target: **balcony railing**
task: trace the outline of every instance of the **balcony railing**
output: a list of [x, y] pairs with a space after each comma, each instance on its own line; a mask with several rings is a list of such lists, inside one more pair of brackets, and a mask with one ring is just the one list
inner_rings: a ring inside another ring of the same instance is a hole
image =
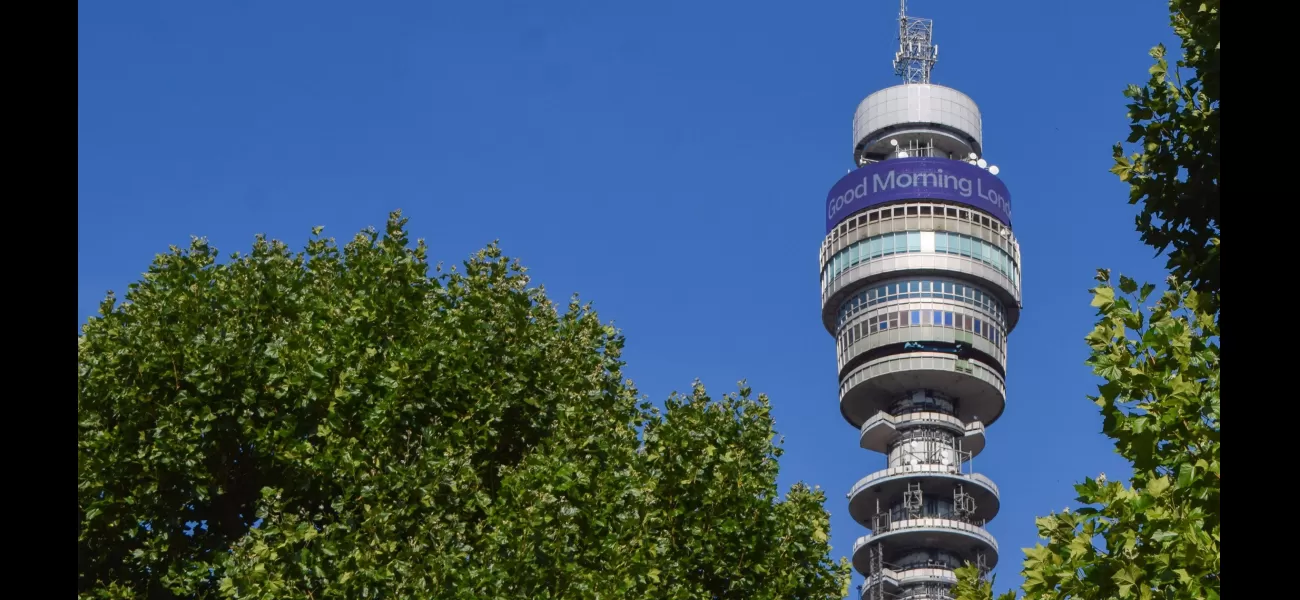
[[855, 495], [860, 491], [877, 483], [883, 479], [902, 475], [930, 473], [952, 475], [967, 479], [976, 484], [992, 490], [995, 495], [999, 493], [998, 487], [987, 477], [978, 473], [962, 472], [967, 470], [970, 463], [966, 462], [960, 469], [955, 465], [920, 464], [895, 467], [873, 473], [858, 481], [852, 488], [848, 494], [849, 498]]
[[913, 516], [907, 514], [907, 509], [902, 507], [879, 513], [873, 517], [872, 533], [885, 533], [894, 529], [894, 524], [930, 519], [956, 522], [977, 527], [982, 530], [987, 525], [987, 519], [973, 519], [954, 512], [944, 512], [929, 515]]
[[883, 525], [883, 529], [877, 529], [873, 527], [872, 533], [861, 537], [855, 542], [853, 549], [854, 554], [862, 547], [874, 542], [879, 538], [902, 532], [921, 529], [959, 531], [978, 538], [989, 546], [996, 552], [998, 548], [997, 542], [991, 534], [981, 526], [955, 519], [928, 517], [891, 521]]

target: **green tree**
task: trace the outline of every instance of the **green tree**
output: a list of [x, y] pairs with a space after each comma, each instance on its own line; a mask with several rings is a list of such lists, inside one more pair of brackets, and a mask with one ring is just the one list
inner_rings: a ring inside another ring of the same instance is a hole
[[[1170, 0], [1171, 22], [1184, 51], [1171, 74], [1163, 45], [1152, 50], [1155, 64], [1146, 87], [1129, 86], [1130, 143], [1140, 143], [1139, 151], [1127, 157], [1117, 144], [1113, 172], [1130, 184], [1130, 203], [1142, 205], [1136, 224], [1144, 242], [1168, 253], [1169, 289], [1151, 306], [1146, 306], [1155, 288], [1121, 276], [1117, 294], [1108, 271], [1100, 270], [1092, 304], [1098, 309], [1098, 323], [1088, 338], [1092, 371], [1105, 380], [1093, 400], [1101, 407], [1103, 430], [1133, 467], [1132, 485], [1091, 477], [1075, 487], [1082, 509], [1037, 519], [1038, 534], [1048, 542], [1025, 551], [1023, 595], [1029, 599], [1176, 598], [1218, 598], [1220, 594], [1219, 304], [1219, 1]], [[960, 570], [959, 600], [992, 599], [992, 582], [980, 581], [973, 567]], [[1183, 82], [1183, 70], [1194, 74]], [[1015, 599], [1014, 591], [999, 598]]]
[[[1088, 362], [1095, 374], [1105, 379], [1093, 401], [1102, 409], [1104, 434], [1115, 440], [1116, 451], [1134, 465], [1131, 485], [1091, 477], [1075, 487], [1082, 508], [1037, 519], [1038, 533], [1048, 542], [1026, 550], [1023, 590], [1026, 598], [1096, 600], [1109, 598], [1216, 599], [1220, 593], [1220, 376], [1219, 328], [1208, 297], [1171, 277], [1171, 287], [1148, 309], [1143, 309], [1155, 288], [1121, 276], [1118, 291], [1111, 285], [1109, 272], [1100, 271], [1093, 301], [1100, 320], [1087, 340], [1093, 352]], [[973, 569], [963, 569], [959, 600], [991, 599], [991, 585], [976, 580]]]
[[[1128, 106], [1131, 132], [1127, 143], [1136, 144], [1138, 151], [1126, 156], [1122, 144], [1115, 145], [1113, 172], [1130, 184], [1130, 203], [1142, 205], [1136, 224], [1142, 240], [1162, 252], [1169, 249], [1167, 266], [1171, 273], [1193, 284], [1194, 288], [1208, 295], [1216, 313], [1219, 301], [1220, 155], [1220, 61], [1219, 0], [1170, 0], [1171, 23], [1182, 44], [1182, 56], [1171, 71], [1163, 44], [1150, 51], [1154, 61], [1146, 87], [1131, 85], [1125, 93], [1132, 101]], [[1183, 72], [1192, 74], [1184, 81]]]
[[394, 212], [383, 235], [369, 229], [341, 248], [316, 230], [302, 253], [259, 237], [250, 253], [219, 264], [216, 251], [202, 240], [160, 256], [119, 305], [111, 294], [78, 339], [79, 598], [842, 598], [848, 587], [848, 564], [830, 562], [824, 494], [799, 483], [781, 497], [775, 482], [779, 457], [768, 400], [741, 386], [739, 392], [712, 400], [698, 383], [689, 395], [671, 397], [659, 411], [621, 377], [623, 337], [575, 299], [562, 311], [493, 245], [458, 268], [431, 274], [424, 244], [409, 245], [403, 219]]

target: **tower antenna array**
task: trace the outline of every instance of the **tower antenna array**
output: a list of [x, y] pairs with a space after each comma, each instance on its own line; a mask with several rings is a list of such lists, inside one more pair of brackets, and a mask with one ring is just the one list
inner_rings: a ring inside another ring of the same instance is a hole
[[933, 43], [933, 20], [908, 16], [906, 12], [906, 0], [900, 0], [899, 25], [899, 49], [893, 61], [895, 75], [901, 77], [908, 84], [930, 84], [931, 73], [938, 59], [938, 46]]

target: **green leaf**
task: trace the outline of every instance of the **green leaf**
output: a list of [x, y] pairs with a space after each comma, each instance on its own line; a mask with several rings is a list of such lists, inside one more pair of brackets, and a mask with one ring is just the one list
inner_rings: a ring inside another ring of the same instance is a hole
[[1107, 286], [1103, 286], [1094, 289], [1094, 297], [1091, 304], [1095, 307], [1103, 307], [1112, 304], [1114, 300], [1114, 292], [1113, 288]]
[[1157, 531], [1152, 537], [1155, 541], [1163, 543], [1178, 538], [1178, 534], [1176, 532], [1166, 531]]
[[1178, 486], [1181, 488], [1186, 488], [1191, 486], [1195, 475], [1195, 467], [1191, 464], [1185, 463], [1180, 465], [1178, 471]]
[[1170, 483], [1168, 477], [1157, 477], [1150, 480], [1147, 484], [1146, 491], [1153, 496], [1157, 497], [1161, 495], [1170, 487]]
[[1133, 587], [1137, 585], [1140, 573], [1136, 567], [1131, 564], [1126, 564], [1117, 571], [1113, 578], [1118, 588], [1120, 597], [1128, 597]]

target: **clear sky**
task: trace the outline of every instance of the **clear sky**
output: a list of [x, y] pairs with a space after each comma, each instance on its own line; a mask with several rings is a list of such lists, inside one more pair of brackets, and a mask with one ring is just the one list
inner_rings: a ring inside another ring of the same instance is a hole
[[[400, 207], [435, 259], [456, 263], [495, 238], [560, 300], [577, 291], [628, 335], [627, 374], [654, 400], [701, 378], [715, 393], [730, 391], [741, 378], [771, 396], [784, 446], [781, 487], [803, 480], [828, 490], [834, 553], [845, 556], [862, 530], [848, 517], [844, 495], [857, 479], [883, 466], [883, 457], [857, 448], [855, 431], [838, 414], [833, 340], [820, 323], [817, 256], [826, 190], [851, 167], [851, 118], [860, 99], [891, 84], [897, 4], [889, 1], [531, 2], [141, 2], [81, 2], [79, 19], [78, 192], [78, 325], [93, 314], [106, 289], [123, 293], [159, 252], [201, 234], [223, 251], [247, 250], [258, 232], [301, 246], [315, 224], [343, 240]], [[941, 58], [933, 80], [968, 93], [982, 108], [986, 154], [1010, 189], [1024, 258], [1024, 314], [1010, 341], [1007, 411], [989, 431], [989, 449], [975, 463], [1002, 488], [1002, 513], [988, 526], [1003, 548], [998, 589], [1019, 584], [1020, 548], [1035, 544], [1034, 517], [1072, 504], [1072, 483], [1103, 471], [1113, 480], [1127, 471], [1100, 430], [1083, 338], [1094, 319], [1087, 292], [1097, 266], [1159, 282], [1162, 264], [1137, 240], [1125, 186], [1109, 173], [1111, 145], [1127, 136], [1123, 88], [1146, 80], [1149, 48], [1160, 41], [1176, 49], [1164, 2], [967, 2], [919, 0], [911, 12], [935, 19]]]

